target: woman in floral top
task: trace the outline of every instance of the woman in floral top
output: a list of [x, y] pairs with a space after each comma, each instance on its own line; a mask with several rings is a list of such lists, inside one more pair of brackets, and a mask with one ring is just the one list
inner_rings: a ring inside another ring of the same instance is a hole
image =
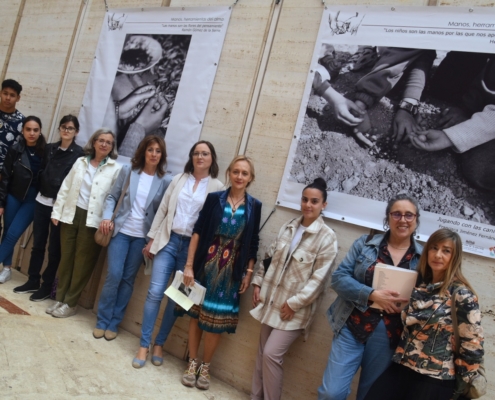
[[[422, 254], [418, 268], [421, 284], [413, 290], [408, 308], [402, 311], [404, 330], [393, 358], [394, 364], [374, 383], [365, 400], [377, 399], [384, 400], [416, 400], [450, 400], [459, 396], [455, 391], [457, 377], [460, 382], [459, 387], [461, 394], [469, 383], [478, 376], [479, 365], [483, 360], [483, 330], [480, 324], [481, 316], [477, 297], [472, 287], [462, 273], [461, 267], [462, 257], [462, 243], [458, 234], [447, 229], [440, 229], [431, 235]], [[459, 349], [455, 350], [455, 339], [451, 313], [451, 297], [456, 288], [455, 305], [459, 335]]]

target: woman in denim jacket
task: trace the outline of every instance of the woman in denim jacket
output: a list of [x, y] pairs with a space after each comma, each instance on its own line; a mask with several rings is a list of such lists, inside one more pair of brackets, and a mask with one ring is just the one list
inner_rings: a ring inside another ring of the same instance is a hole
[[[350, 393], [351, 381], [360, 366], [361, 372], [356, 400], [362, 400], [373, 383], [390, 364], [392, 356], [400, 338], [402, 327], [398, 302], [407, 302], [409, 298], [400, 298], [399, 293], [389, 290], [372, 290], [374, 268], [377, 262], [415, 270], [423, 248], [414, 239], [414, 234], [419, 224], [420, 211], [416, 201], [405, 194], [400, 194], [390, 200], [387, 204], [383, 227], [390, 229], [384, 234], [379, 234], [372, 237], [363, 236], [356, 240], [342, 262], [332, 276], [331, 288], [337, 292], [338, 297], [328, 310], [328, 318], [334, 334], [330, 356], [324, 373], [322, 385], [318, 389], [318, 400], [345, 400]], [[368, 307], [374, 302], [378, 309]]]

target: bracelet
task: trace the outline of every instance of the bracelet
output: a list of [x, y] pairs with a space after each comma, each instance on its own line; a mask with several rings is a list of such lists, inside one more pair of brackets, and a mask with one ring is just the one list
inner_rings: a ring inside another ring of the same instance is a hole
[[251, 272], [252, 274], [253, 270], [254, 269], [248, 269], [245, 271], [250, 272]]

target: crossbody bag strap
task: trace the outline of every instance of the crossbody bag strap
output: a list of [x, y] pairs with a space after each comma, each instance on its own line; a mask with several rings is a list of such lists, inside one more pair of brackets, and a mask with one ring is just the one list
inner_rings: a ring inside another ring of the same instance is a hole
[[117, 204], [112, 215], [111, 221], [113, 222], [115, 218], [120, 207], [126, 192], [130, 184], [130, 180], [132, 172], [131, 170], [130, 172], [127, 181], [123, 188]]

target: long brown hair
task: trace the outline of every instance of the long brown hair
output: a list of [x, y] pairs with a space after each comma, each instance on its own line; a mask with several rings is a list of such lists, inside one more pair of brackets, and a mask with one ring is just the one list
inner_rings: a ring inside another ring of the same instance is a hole
[[203, 144], [207, 145], [211, 153], [212, 161], [209, 171], [209, 175], [213, 178], [217, 178], [219, 173], [219, 168], [217, 162], [217, 157], [215, 149], [213, 145], [209, 141], [201, 140], [192, 146], [189, 152], [189, 158], [184, 168], [184, 173], [192, 174], [194, 172], [193, 155], [195, 150], [198, 145]]
[[475, 293], [473, 288], [462, 272], [462, 240], [458, 234], [448, 229], [443, 228], [434, 232], [429, 238], [424, 248], [419, 261], [418, 270], [422, 278], [425, 283], [432, 283], [433, 275], [431, 268], [428, 264], [428, 253], [432, 247], [446, 241], [451, 241], [453, 245], [449, 268], [445, 272], [443, 283], [440, 289], [440, 294], [444, 293], [452, 284], [455, 280], [459, 281]]
[[159, 177], [162, 177], [165, 173], [164, 167], [166, 166], [166, 161], [167, 157], [166, 146], [164, 140], [160, 136], [156, 135], [148, 135], [143, 138], [138, 147], [131, 161], [131, 166], [133, 170], [139, 170], [139, 172], [142, 172], [145, 166], [146, 159], [145, 158], [148, 147], [154, 143], [158, 144], [161, 151], [161, 157], [159, 162], [157, 166], [156, 172]]

